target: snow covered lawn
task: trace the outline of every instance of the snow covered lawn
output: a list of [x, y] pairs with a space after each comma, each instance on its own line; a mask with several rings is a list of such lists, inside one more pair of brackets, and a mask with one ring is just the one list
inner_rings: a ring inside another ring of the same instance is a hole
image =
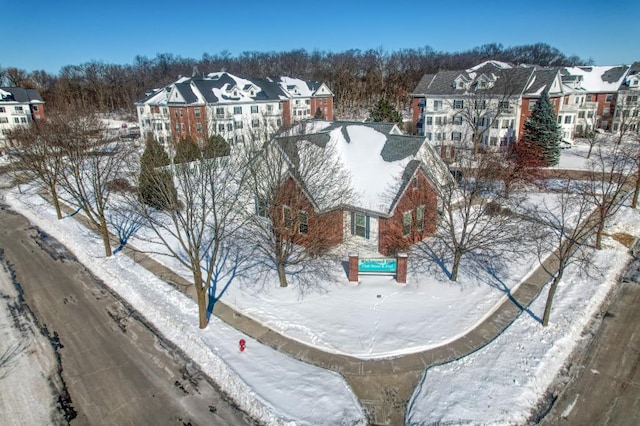
[[[524, 424], [540, 398], [552, 382], [574, 348], [586, 326], [598, 310], [629, 259], [626, 248], [608, 237], [602, 251], [593, 251], [592, 259], [598, 273], [586, 278], [578, 265], [569, 266], [555, 296], [549, 327], [543, 328], [531, 315], [524, 313], [501, 335], [489, 345], [475, 353], [455, 362], [427, 370], [409, 405], [407, 419], [409, 424], [433, 424], [438, 423], [457, 424], [470, 422], [484, 424]], [[606, 232], [612, 233], [623, 232], [640, 237], [640, 212], [624, 207], [611, 222]], [[531, 312], [538, 317], [542, 316], [546, 299], [546, 288], [530, 307]]]

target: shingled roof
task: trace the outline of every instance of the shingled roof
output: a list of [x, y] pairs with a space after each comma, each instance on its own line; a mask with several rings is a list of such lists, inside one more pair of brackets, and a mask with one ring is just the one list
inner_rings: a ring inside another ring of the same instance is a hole
[[[340, 164], [351, 176], [351, 187], [358, 196], [354, 205], [346, 206], [352, 209], [363, 211], [382, 216], [392, 215], [396, 203], [411, 178], [420, 167], [434, 185], [441, 185], [451, 178], [446, 166], [428, 143], [424, 137], [408, 136], [397, 133], [397, 126], [387, 123], [337, 122], [315, 122], [318, 123], [306, 133], [295, 135], [288, 134], [275, 140], [293, 164], [298, 164], [297, 147], [300, 142], [305, 141], [324, 149], [331, 145], [336, 164]], [[314, 197], [313, 182], [300, 182], [310, 196]], [[340, 206], [316, 205], [321, 210], [329, 210]]]
[[[436, 74], [425, 74], [414, 90], [412, 95], [439, 96], [450, 96], [476, 94], [499, 95], [522, 94], [535, 71], [531, 68], [499, 68], [491, 64], [486, 65], [474, 70], [441, 71]], [[454, 84], [457, 80], [462, 80], [469, 83], [466, 88], [460, 89]], [[486, 80], [492, 83], [484, 87], [477, 83], [481, 80]]]
[[36, 89], [32, 89], [19, 87], [0, 87], [0, 102], [6, 102], [29, 103], [31, 104], [36, 103], [45, 103]]

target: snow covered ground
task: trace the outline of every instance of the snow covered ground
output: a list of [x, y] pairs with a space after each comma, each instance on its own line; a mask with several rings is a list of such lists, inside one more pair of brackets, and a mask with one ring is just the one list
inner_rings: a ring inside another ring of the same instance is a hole
[[[37, 195], [7, 192], [5, 201], [23, 214], [34, 224], [68, 247], [78, 259], [152, 323], [160, 332], [184, 351], [237, 402], [240, 407], [258, 419], [268, 424], [324, 425], [364, 424], [364, 415], [359, 403], [341, 376], [335, 373], [297, 361], [257, 342], [213, 317], [207, 329], [203, 331], [198, 328], [197, 309], [194, 302], [125, 256], [119, 255], [104, 259], [102, 243], [99, 237], [72, 219], [58, 221], [51, 206]], [[247, 351], [238, 351], [238, 339], [246, 339]]]
[[[407, 417], [408, 424], [479, 424], [524, 424], [541, 396], [551, 384], [572, 351], [586, 326], [598, 310], [629, 259], [627, 248], [607, 237], [603, 251], [593, 251], [592, 256], [595, 275], [586, 277], [578, 265], [569, 266], [559, 286], [555, 297], [549, 326], [545, 328], [526, 311], [501, 335], [489, 345], [475, 353], [455, 362], [427, 370], [409, 405]], [[611, 234], [619, 232], [640, 237], [640, 212], [624, 207], [609, 224], [607, 231]], [[546, 301], [546, 288], [530, 307], [531, 313], [541, 319]]]
[[[458, 283], [451, 283], [440, 268], [410, 268], [407, 285], [398, 285], [392, 278], [363, 277], [358, 285], [347, 283], [344, 265], [336, 265], [334, 281], [318, 282], [315, 290], [302, 293], [294, 287], [280, 288], [276, 276], [258, 280], [255, 276], [234, 282], [222, 298], [225, 302], [287, 336], [331, 352], [351, 354], [363, 358], [377, 358], [413, 352], [444, 344], [463, 334], [488, 315], [504, 299], [507, 287], [513, 289], [538, 264], [535, 256], [512, 255], [490, 274], [466, 259], [462, 263]], [[196, 304], [121, 254], [105, 260], [100, 238], [69, 218], [58, 222], [52, 208], [39, 197], [7, 192], [6, 201], [37, 225], [70, 248], [81, 261], [155, 325], [160, 331], [188, 354], [246, 410], [266, 423], [327, 424], [355, 424], [365, 422], [362, 410], [350, 389], [339, 375], [295, 361], [258, 343], [213, 317], [207, 330], [198, 330]], [[524, 313], [508, 331], [485, 349], [456, 363], [430, 370], [411, 404], [409, 418], [414, 423], [471, 419], [478, 423], [517, 422], [526, 417], [575, 344], [584, 325], [605, 296], [626, 257], [622, 248], [611, 242], [606, 252], [599, 253], [595, 262], [607, 262], [602, 253], [615, 253], [618, 259], [605, 268], [607, 275], [586, 288], [595, 292], [590, 295], [582, 286], [560, 285], [550, 327], [545, 329]], [[579, 147], [563, 151], [562, 163], [569, 168], [586, 169], [586, 154]], [[637, 213], [625, 211], [619, 215], [618, 227], [639, 236], [640, 230], [630, 226], [638, 221]], [[189, 273], [168, 257], [156, 255], [157, 259], [189, 278]], [[247, 340], [249, 350], [240, 354], [236, 344], [241, 337]], [[149, 241], [135, 237], [130, 242], [142, 250]], [[587, 281], [574, 274], [568, 274], [563, 283]], [[450, 366], [454, 371], [438, 381], [439, 370]], [[482, 395], [505, 402], [492, 405]], [[540, 317], [539, 299], [531, 309]], [[466, 372], [462, 379], [456, 379], [454, 372]], [[468, 407], [465, 401], [484, 400]], [[495, 352], [480, 358], [495, 346]], [[522, 392], [513, 392], [523, 382]], [[430, 389], [437, 389], [437, 395], [428, 394]], [[466, 395], [465, 387], [476, 390]], [[528, 367], [518, 370], [512, 365]], [[462, 389], [454, 388], [456, 382]]]

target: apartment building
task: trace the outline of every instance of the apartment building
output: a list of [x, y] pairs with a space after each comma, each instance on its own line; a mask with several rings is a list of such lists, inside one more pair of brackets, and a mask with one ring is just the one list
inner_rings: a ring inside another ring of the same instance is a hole
[[640, 63], [630, 66], [596, 66], [547, 68], [534, 66], [515, 66], [497, 61], [487, 61], [469, 69], [458, 71], [443, 71], [423, 77], [412, 94], [413, 121], [419, 134], [424, 136], [440, 149], [444, 159], [451, 154], [454, 146], [477, 143], [485, 147], [498, 147], [516, 141], [523, 132], [524, 124], [533, 111], [540, 96], [546, 92], [554, 107], [564, 140], [568, 143], [589, 130], [600, 129], [617, 132], [623, 127], [637, 128], [637, 109], [640, 86]]
[[270, 136], [284, 126], [289, 126], [296, 122], [315, 117], [320, 117], [329, 120], [333, 120], [333, 93], [324, 83], [307, 81], [288, 77], [244, 79], [226, 72], [219, 72], [200, 77], [181, 78], [163, 88], [148, 93], [146, 97], [136, 103], [139, 125], [143, 135], [150, 133], [167, 147], [171, 146], [170, 142], [183, 138], [190, 137], [202, 144], [210, 135], [219, 135], [232, 143], [249, 136]]
[[9, 143], [7, 136], [10, 131], [20, 126], [28, 126], [35, 120], [39, 120], [44, 119], [45, 115], [44, 110], [44, 102], [37, 90], [18, 87], [0, 87], [0, 149], [5, 148]]

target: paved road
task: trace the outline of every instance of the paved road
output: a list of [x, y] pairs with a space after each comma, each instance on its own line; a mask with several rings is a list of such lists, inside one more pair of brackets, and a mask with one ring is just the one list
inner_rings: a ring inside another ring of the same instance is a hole
[[253, 423], [249, 417], [235, 408], [193, 364], [162, 341], [102, 284], [68, 254], [60, 244], [32, 228], [23, 217], [0, 207], [0, 246], [4, 251], [4, 259], [13, 265], [17, 282], [22, 286], [26, 302], [42, 325], [46, 325], [50, 335], [57, 333], [63, 380], [70, 397], [72, 424], [154, 425], [191, 424], [239, 425]]
[[595, 337], [581, 353], [577, 355], [572, 368], [575, 378], [561, 393], [552, 408], [540, 424], [545, 425], [639, 425], [640, 418], [640, 284], [623, 283], [611, 300], [600, 327], [597, 331]]

